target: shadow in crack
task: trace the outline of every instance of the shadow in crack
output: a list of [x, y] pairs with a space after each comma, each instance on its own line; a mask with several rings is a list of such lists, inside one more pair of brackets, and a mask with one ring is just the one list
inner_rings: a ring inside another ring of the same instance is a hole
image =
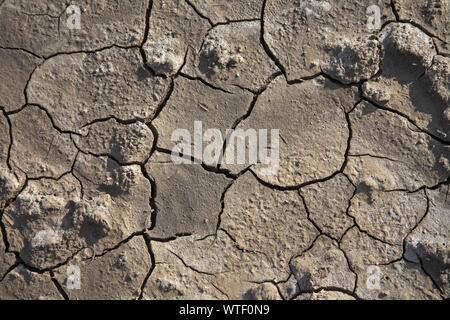
[[144, 68], [142, 66], [137, 69], [136, 73], [138, 81], [143, 81], [152, 76], [149, 71]]
[[123, 138], [121, 138], [119, 134], [115, 133], [110, 137], [109, 144], [111, 148], [111, 156], [116, 160], [120, 162], [123, 162], [122, 151], [122, 149], [127, 147], [127, 144], [130, 144], [130, 142]]
[[216, 73], [215, 69], [220, 67], [219, 66], [219, 57], [217, 51], [213, 51], [209, 53], [206, 53], [202, 51], [202, 52], [199, 58], [198, 68], [201, 73], [205, 75], [208, 79], [211, 79], [214, 75]]
[[306, 291], [313, 290], [313, 287], [311, 281], [311, 276], [310, 272], [303, 272], [297, 282], [297, 284], [300, 290], [302, 291]]
[[[63, 231], [74, 232], [84, 239], [88, 246], [92, 246], [108, 235], [108, 233], [111, 229], [111, 223], [102, 215], [95, 212], [101, 208], [90, 205], [90, 201], [79, 202], [69, 201], [66, 207], [69, 211], [62, 219], [61, 228]], [[68, 233], [63, 236], [68, 236]]]
[[421, 262], [423, 267], [427, 273], [431, 276], [434, 282], [441, 288], [448, 288], [449, 284], [448, 279], [450, 272], [450, 264], [448, 260], [448, 253], [429, 246], [425, 246], [420, 243], [413, 245], [407, 242], [405, 252], [409, 254], [411, 259], [415, 255]]
[[123, 193], [123, 187], [122, 182], [123, 174], [122, 176], [123, 169], [117, 162], [111, 159], [107, 160], [106, 172], [107, 176], [106, 180], [99, 184], [98, 189], [99, 191], [107, 194], [114, 198], [117, 197]]
[[409, 94], [410, 100], [416, 111], [426, 115], [431, 118], [426, 128], [423, 128], [446, 141], [450, 141], [450, 130], [449, 123], [444, 114], [448, 104], [438, 95], [432, 92], [431, 91], [431, 83], [424, 77], [422, 77], [410, 84], [409, 89]]

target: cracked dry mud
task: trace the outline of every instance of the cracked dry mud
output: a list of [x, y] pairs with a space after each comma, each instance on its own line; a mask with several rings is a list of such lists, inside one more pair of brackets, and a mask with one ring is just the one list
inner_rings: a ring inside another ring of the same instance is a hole
[[[449, 2], [444, 0], [420, 1], [413, 0], [335, 1], [307, 0], [239, 0], [40, 1], [3, 0], [0, 9], [0, 299], [345, 299], [449, 299], [450, 166], [449, 43], [448, 32]], [[193, 130], [194, 121], [202, 121], [204, 129], [218, 128], [224, 137], [227, 129], [280, 129], [280, 160], [278, 172], [266, 176], [263, 164], [233, 165], [221, 161], [199, 164], [176, 164], [171, 160], [172, 132], [177, 129]], [[68, 29], [68, 5], [81, 7], [81, 29]], [[368, 28], [369, 4], [379, 8], [379, 28]]]

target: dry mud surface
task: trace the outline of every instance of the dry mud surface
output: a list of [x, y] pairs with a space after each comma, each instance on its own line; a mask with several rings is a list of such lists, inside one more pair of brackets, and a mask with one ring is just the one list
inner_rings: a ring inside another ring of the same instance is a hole
[[[448, 35], [449, 1], [442, 0], [338, 0], [334, 1], [306, 0], [126, 0], [122, 1], [58, 0], [32, 1], [2, 0], [0, 10], [0, 299], [449, 299], [450, 154], [449, 59]], [[175, 164], [170, 157], [174, 129], [192, 129], [194, 121], [202, 121], [204, 127], [221, 129], [280, 129], [280, 163], [278, 172], [266, 176], [259, 165]], [[70, 4], [80, 8], [80, 28], [68, 28], [74, 11], [68, 11]]]

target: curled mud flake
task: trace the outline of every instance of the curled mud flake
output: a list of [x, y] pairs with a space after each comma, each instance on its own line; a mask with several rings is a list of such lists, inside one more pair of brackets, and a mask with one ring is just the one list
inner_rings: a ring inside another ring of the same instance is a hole
[[450, 123], [450, 107], [449, 107], [445, 109], [444, 114], [443, 114], [446, 120]]
[[71, 231], [67, 220], [71, 217], [69, 202], [73, 201], [78, 202], [80, 193], [79, 184], [70, 174], [58, 181], [47, 179], [42, 179], [35, 181], [29, 181], [25, 189], [5, 210], [3, 220], [11, 251], [18, 252], [23, 260], [29, 265], [40, 269], [44, 269], [62, 263], [79, 249], [83, 241], [76, 238], [77, 233]]
[[25, 177], [20, 171], [16, 170], [11, 170], [2, 164], [0, 162], [0, 209], [6, 201], [12, 199], [18, 192], [25, 182]]
[[111, 219], [112, 219], [109, 212], [111, 205], [111, 197], [108, 194], [78, 203], [73, 203], [73, 210], [72, 223], [75, 228], [79, 229], [80, 235], [86, 238], [88, 237], [92, 237], [97, 239], [105, 237], [112, 230], [113, 226]]
[[239, 48], [235, 50], [230, 48], [230, 44], [225, 40], [217, 37], [211, 36], [204, 41], [201, 51], [200, 59], [205, 60], [205, 73], [208, 76], [212, 76], [217, 73], [219, 73], [221, 69], [227, 68], [231, 69], [236, 68], [239, 63], [245, 62], [244, 58], [239, 52], [243, 49]]
[[86, 247], [79, 253], [83, 255], [82, 256], [84, 260], [91, 261], [91, 262], [95, 260], [96, 254], [94, 248], [90, 247]]
[[127, 167], [119, 167], [109, 173], [103, 185], [104, 188], [109, 189], [110, 194], [115, 194], [126, 193], [130, 192], [136, 181], [136, 179], [140, 173], [138, 168], [129, 166]]
[[[81, 178], [85, 192], [82, 200], [79, 181], [69, 174], [58, 181], [42, 179], [29, 182], [26, 188], [5, 211], [4, 220], [8, 238], [12, 250], [18, 252], [26, 263], [40, 269], [44, 269], [54, 267], [66, 261], [76, 253], [86, 247], [92, 248], [95, 254], [101, 253], [106, 249], [113, 247], [132, 234], [143, 230], [142, 224], [147, 215], [144, 210], [149, 210], [149, 198], [143, 208], [135, 207], [132, 211], [127, 207], [127, 203], [138, 204], [137, 198], [142, 197], [143, 191], [138, 192], [135, 185], [131, 186], [132, 190], [131, 194], [138, 193], [135, 197], [127, 193], [112, 195], [98, 190], [98, 185], [94, 192], [86, 182]], [[148, 180], [142, 177], [143, 182]]]
[[98, 157], [90, 155], [80, 154], [74, 166], [74, 175], [77, 176], [83, 185], [84, 197], [89, 205], [85, 210], [87, 213], [97, 211], [100, 215], [98, 218], [100, 232], [105, 232], [110, 228], [104, 241], [108, 243], [117, 243], [134, 233], [142, 231], [147, 227], [146, 223], [149, 213], [152, 209], [150, 205], [151, 187], [149, 180], [143, 175], [140, 165], [132, 165], [122, 166], [112, 159], [105, 157]]
[[[419, 29], [407, 23], [391, 23], [383, 31], [380, 40], [384, 47], [385, 55], [385, 59], [389, 59], [393, 56], [403, 56], [413, 61], [419, 68], [426, 69], [430, 66], [433, 60], [433, 57], [436, 53], [432, 38], [430, 37]], [[395, 65], [390, 66], [395, 69]]]

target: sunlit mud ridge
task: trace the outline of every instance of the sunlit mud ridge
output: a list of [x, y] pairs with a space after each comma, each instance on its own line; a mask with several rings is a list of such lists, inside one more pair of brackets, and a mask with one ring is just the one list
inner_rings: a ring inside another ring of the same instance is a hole
[[[335, 0], [122, 0], [48, 0], [42, 1], [0, 0], [0, 299], [449, 299], [450, 167], [449, 1], [442, 0]], [[227, 151], [240, 152], [230, 141], [230, 132], [267, 134], [270, 140], [259, 149], [262, 135], [249, 139], [241, 151], [250, 158], [255, 151], [255, 161], [226, 161]], [[189, 139], [183, 142], [189, 152], [174, 152], [180, 144], [174, 133], [187, 132]], [[262, 154], [270, 151], [273, 170], [268, 170]], [[219, 139], [208, 141], [207, 129], [213, 129]], [[215, 150], [213, 161], [204, 161], [206, 152]], [[193, 128], [202, 123], [201, 141]]]

